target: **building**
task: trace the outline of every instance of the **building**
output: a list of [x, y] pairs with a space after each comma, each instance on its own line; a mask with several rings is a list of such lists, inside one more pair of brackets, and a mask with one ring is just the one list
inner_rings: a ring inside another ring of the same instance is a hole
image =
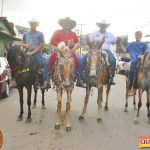
[[20, 39], [16, 37], [16, 32], [15, 32], [13, 23], [10, 23], [7, 19], [7, 17], [0, 17], [0, 56], [3, 56], [5, 52], [5, 50], [9, 48], [12, 44], [17, 43], [22, 40], [20, 40]]

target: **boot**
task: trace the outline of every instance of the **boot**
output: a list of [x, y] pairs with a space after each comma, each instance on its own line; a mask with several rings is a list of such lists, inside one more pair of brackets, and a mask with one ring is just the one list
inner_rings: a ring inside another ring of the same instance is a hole
[[116, 84], [113, 79], [114, 77], [114, 70], [112, 66], [109, 66], [108, 70], [109, 72], [109, 85], [115, 85]]
[[42, 89], [46, 89], [51, 88], [51, 86], [49, 82], [50, 81], [44, 81], [44, 85], [40, 88]]

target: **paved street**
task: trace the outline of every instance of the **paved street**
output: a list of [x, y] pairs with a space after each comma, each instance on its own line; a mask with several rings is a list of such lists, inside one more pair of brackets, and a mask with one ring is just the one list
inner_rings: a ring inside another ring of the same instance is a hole
[[[45, 93], [46, 109], [41, 109], [41, 94], [38, 90], [38, 100], [37, 107], [32, 109], [32, 123], [24, 123], [27, 115], [27, 107], [26, 100], [24, 97], [24, 119], [21, 123], [16, 121], [19, 114], [19, 105], [18, 94], [17, 89], [11, 89], [11, 97], [4, 99], [0, 99], [0, 129], [2, 130], [4, 137], [4, 144], [2, 150], [136, 150], [140, 149], [138, 146], [138, 136], [150, 136], [150, 126], [147, 122], [147, 113], [145, 92], [143, 95], [143, 104], [141, 109], [140, 118], [140, 124], [134, 124], [133, 122], [136, 112], [133, 108], [133, 101], [131, 97], [129, 100], [129, 108], [127, 113], [124, 112], [125, 98], [125, 80], [124, 76], [116, 75], [115, 80], [117, 85], [112, 86], [109, 97], [109, 112], [103, 111], [103, 120], [101, 123], [97, 123], [97, 103], [96, 101], [97, 91], [95, 87], [90, 98], [85, 118], [83, 121], [79, 121], [78, 118], [82, 110], [85, 93], [85, 89], [79, 88], [76, 87], [73, 92], [72, 97], [71, 109], [72, 113], [72, 132], [66, 132], [65, 127], [63, 120], [62, 121], [62, 127], [58, 130], [54, 130], [57, 103], [56, 98], [56, 93], [51, 89]], [[63, 97], [62, 113], [64, 117], [65, 109], [65, 93]], [[105, 92], [104, 94], [103, 103], [104, 108], [105, 96]], [[32, 99], [33, 102], [33, 96]]]

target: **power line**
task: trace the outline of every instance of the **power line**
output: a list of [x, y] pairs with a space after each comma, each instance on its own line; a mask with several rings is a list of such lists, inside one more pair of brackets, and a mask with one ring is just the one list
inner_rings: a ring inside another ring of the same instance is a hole
[[145, 23], [139, 26], [128, 31], [127, 34], [138, 29], [140, 29], [140, 28], [145, 26], [149, 24], [150, 22], [146, 22], [148, 23]]

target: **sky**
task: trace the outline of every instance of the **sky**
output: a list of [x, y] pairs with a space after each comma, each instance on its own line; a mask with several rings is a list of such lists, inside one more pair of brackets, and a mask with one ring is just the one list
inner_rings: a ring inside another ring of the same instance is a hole
[[[58, 19], [62, 18], [69, 17], [77, 22], [77, 26], [73, 30], [77, 29], [80, 31], [79, 34], [84, 34], [90, 33], [98, 30], [98, 27], [96, 26], [96, 22], [100, 22], [101, 20], [105, 20], [112, 24], [107, 30], [114, 34], [115, 36], [126, 35], [130, 35], [132, 40], [134, 37], [134, 32], [137, 30], [142, 30], [144, 35], [150, 34], [150, 25], [149, 4], [149, 0], [52, 0], [3, 0], [3, 13], [2, 15], [7, 17], [9, 21], [13, 22], [18, 25], [29, 27], [28, 21], [32, 18], [35, 18], [40, 21], [40, 25], [39, 25], [38, 29], [44, 33], [45, 37], [45, 41], [48, 42], [54, 31], [61, 28], [58, 24]], [[2, 0], [0, 0], [0, 10], [2, 7]], [[83, 24], [82, 29], [82, 33], [81, 32], [81, 28], [80, 24]]]

